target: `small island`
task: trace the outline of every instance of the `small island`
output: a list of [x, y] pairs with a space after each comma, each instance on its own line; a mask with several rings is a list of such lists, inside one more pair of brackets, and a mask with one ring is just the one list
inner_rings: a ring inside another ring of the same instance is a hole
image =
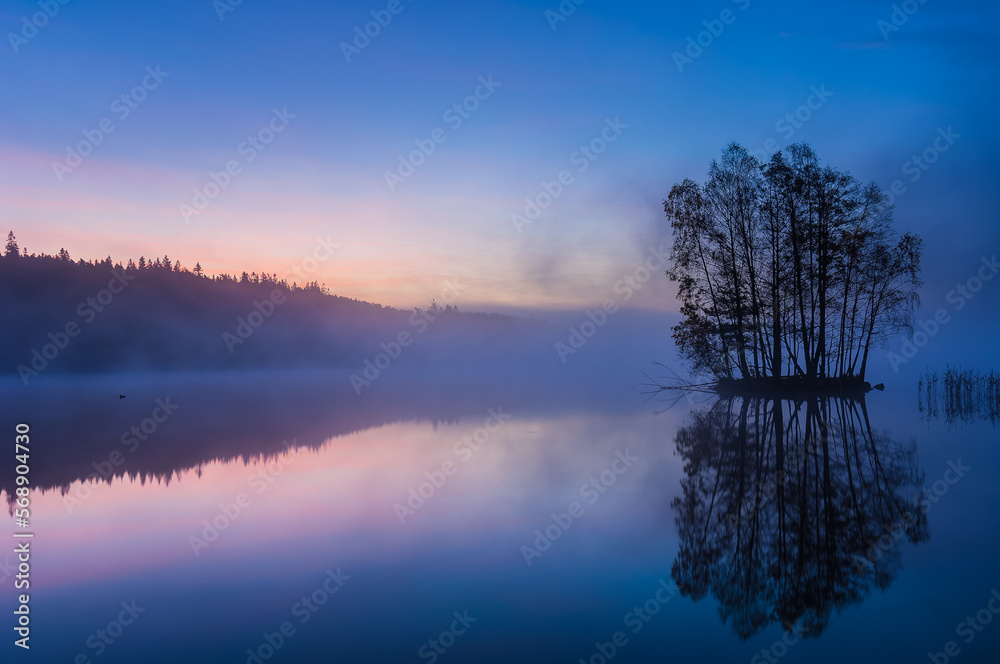
[[849, 173], [823, 164], [807, 144], [793, 144], [763, 164], [744, 147], [732, 142], [711, 165], [704, 185], [689, 179], [673, 186], [663, 206], [672, 227], [674, 240], [667, 276], [677, 283], [682, 319], [672, 330], [681, 355], [695, 373], [713, 377], [712, 389], [723, 392], [865, 391], [870, 387], [865, 380], [870, 352], [893, 335], [910, 328], [919, 297], [922, 238], [914, 234], [894, 235], [891, 203], [875, 183], [863, 184]]

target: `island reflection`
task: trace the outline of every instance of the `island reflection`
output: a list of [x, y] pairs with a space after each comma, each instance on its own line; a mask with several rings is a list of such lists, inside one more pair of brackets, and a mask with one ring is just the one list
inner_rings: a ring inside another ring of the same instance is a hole
[[734, 398], [716, 400], [710, 408], [695, 412], [676, 435], [676, 452], [683, 461], [682, 495], [673, 500], [680, 540], [671, 575], [683, 594], [696, 601], [710, 593], [719, 603], [720, 618], [745, 640], [774, 623], [800, 636], [819, 636], [829, 623], [833, 610], [861, 603], [874, 589], [887, 590], [901, 567], [900, 545], [904, 539], [917, 544], [929, 539], [926, 517], [920, 501], [923, 473], [918, 469], [916, 445], [896, 442], [889, 432], [873, 432], [864, 399], [813, 397], [797, 400]]

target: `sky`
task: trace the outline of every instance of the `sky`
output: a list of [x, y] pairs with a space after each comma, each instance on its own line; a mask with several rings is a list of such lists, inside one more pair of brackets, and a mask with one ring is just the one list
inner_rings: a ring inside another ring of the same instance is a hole
[[458, 283], [464, 308], [503, 310], [584, 310], [616, 296], [616, 283], [653, 271], [626, 306], [675, 312], [678, 304], [655, 256], [671, 243], [661, 204], [671, 185], [688, 177], [703, 181], [710, 161], [732, 140], [762, 155], [800, 140], [812, 144], [822, 160], [890, 190], [896, 180], [896, 228], [925, 236], [923, 296], [931, 311], [1000, 248], [997, 214], [997, 8], [982, 2], [877, 2], [803, 3], [726, 0], [692, 3], [581, 1], [466, 2], [425, 0], [309, 2], [179, 0], [163, 3], [4, 0], [0, 7], [0, 90], [0, 226], [30, 251], [119, 260], [168, 255], [190, 269], [198, 262], [210, 273], [247, 271], [306, 274], [338, 294], [401, 307], [424, 306]]

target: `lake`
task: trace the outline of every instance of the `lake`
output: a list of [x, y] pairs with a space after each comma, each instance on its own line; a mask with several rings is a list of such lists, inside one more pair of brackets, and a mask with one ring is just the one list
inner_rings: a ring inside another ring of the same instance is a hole
[[[492, 358], [484, 368], [397, 366], [359, 398], [343, 371], [45, 376], [36, 390], [5, 381], [3, 423], [12, 441], [16, 420], [31, 424], [32, 532], [31, 613], [33, 662], [653, 662], [669, 661], [762, 662], [997, 661], [1000, 644], [1000, 581], [1000, 451], [995, 420], [974, 416], [953, 421], [919, 410], [916, 366], [882, 377], [889, 387], [860, 401], [806, 399], [799, 403], [647, 395], [648, 345], [612, 354], [595, 345], [593, 356], [565, 364]], [[8, 546], [2, 576], [9, 577], [15, 557]], [[5, 591], [4, 610], [9, 619], [16, 599]], [[654, 351], [666, 357], [668, 342], [659, 340]]]

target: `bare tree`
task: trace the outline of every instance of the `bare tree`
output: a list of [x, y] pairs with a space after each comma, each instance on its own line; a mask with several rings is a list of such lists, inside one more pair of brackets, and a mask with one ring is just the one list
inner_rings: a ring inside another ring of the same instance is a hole
[[797, 144], [775, 155], [763, 166], [744, 148], [734, 143], [724, 149], [720, 160], [711, 162], [707, 182], [702, 186], [689, 179], [673, 187], [663, 206], [675, 234], [668, 277], [677, 282], [683, 320], [672, 330], [682, 354], [697, 372], [728, 378], [754, 379], [799, 376], [809, 380], [857, 378], [863, 381], [871, 348], [909, 325], [918, 296], [921, 238], [908, 234], [894, 241], [891, 231], [892, 208], [875, 183], [864, 185], [846, 172], [821, 164], [809, 145]]

